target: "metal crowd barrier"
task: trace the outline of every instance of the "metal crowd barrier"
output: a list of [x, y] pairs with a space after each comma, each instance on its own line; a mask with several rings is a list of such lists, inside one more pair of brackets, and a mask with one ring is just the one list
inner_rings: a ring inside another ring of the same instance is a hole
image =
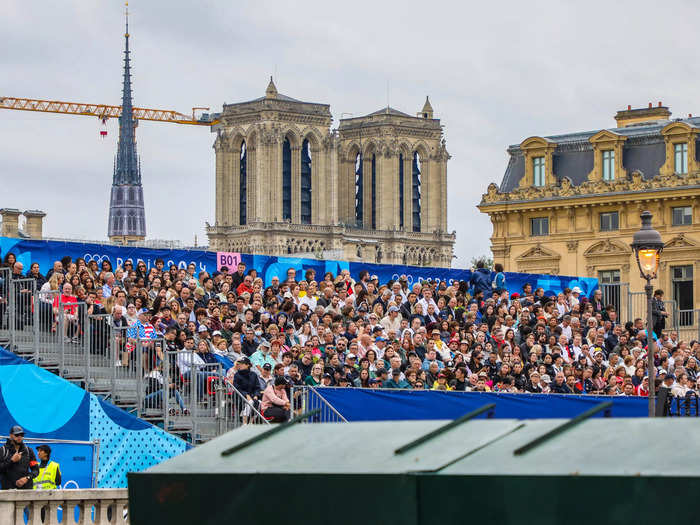
[[2, 267], [0, 270], [0, 344], [9, 346], [11, 343], [11, 335], [9, 319], [9, 293], [11, 274], [10, 268], [6, 267]]
[[305, 423], [325, 423], [330, 422], [335, 423], [348, 422], [314, 387], [306, 386], [292, 386], [290, 401], [293, 415], [299, 415], [314, 410], [319, 409], [319, 413], [314, 416], [303, 421]]
[[219, 435], [247, 424], [257, 424], [270, 425], [269, 421], [262, 416], [260, 405], [261, 397], [257, 402], [248, 400], [246, 396], [236, 389], [226, 378], [217, 383], [216, 387], [219, 394], [216, 417], [218, 422], [218, 428], [217, 432]]
[[664, 416], [675, 417], [700, 417], [698, 397], [696, 393], [691, 391], [687, 393], [685, 397], [677, 397], [667, 396], [664, 409]]

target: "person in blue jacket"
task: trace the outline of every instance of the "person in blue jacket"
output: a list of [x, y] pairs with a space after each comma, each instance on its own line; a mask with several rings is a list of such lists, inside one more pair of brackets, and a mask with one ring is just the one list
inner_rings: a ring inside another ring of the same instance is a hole
[[480, 261], [476, 265], [476, 269], [473, 273], [469, 281], [470, 286], [473, 288], [473, 296], [476, 296], [480, 292], [482, 292], [485, 298], [489, 296], [488, 293], [492, 289], [491, 273], [485, 266], [484, 262]]

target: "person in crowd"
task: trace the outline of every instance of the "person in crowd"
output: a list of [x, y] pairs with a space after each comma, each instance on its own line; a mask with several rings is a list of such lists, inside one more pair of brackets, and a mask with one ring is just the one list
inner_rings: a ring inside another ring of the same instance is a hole
[[[292, 267], [262, 278], [254, 269], [240, 263], [234, 272], [197, 272], [194, 264], [182, 269], [157, 263], [122, 261], [115, 266], [68, 258], [54, 262], [43, 283], [39, 265], [27, 261], [30, 271], [21, 270], [16, 257], [6, 254], [5, 260], [13, 275], [34, 279], [40, 289], [33, 304], [48, 320], [47, 332], [59, 316], [66, 319], [65, 341], [81, 340], [81, 316], [95, 317], [104, 310], [113, 336], [98, 344], [117, 345], [117, 366], [136, 364], [128, 358], [137, 344], [149, 350], [142, 372], [157, 383], [161, 353], [150, 351], [149, 340], [163, 338], [170, 355], [178, 354], [170, 368], [179, 376], [167, 384], [194, 381], [198, 390], [207, 383], [191, 377], [193, 364], [227, 362], [229, 385], [239, 382], [242, 396], [255, 407], [276, 377], [284, 377], [289, 385], [313, 387], [327, 384], [334, 387], [348, 384], [365, 388], [420, 388], [463, 391], [488, 391], [536, 394], [562, 393], [584, 395], [629, 394], [629, 383], [637, 396], [648, 395], [649, 384], [656, 385], [663, 378], [675, 396], [695, 391], [700, 372], [700, 342], [688, 341], [666, 327], [668, 320], [661, 289], [654, 294], [655, 369], [647, 379], [647, 334], [642, 318], [625, 319], [598, 289], [584, 293], [580, 286], [554, 291], [527, 283], [515, 290], [499, 264], [492, 273], [480, 261], [469, 281], [413, 281], [404, 275], [383, 279], [367, 270], [358, 273], [356, 282], [347, 270], [322, 275]], [[118, 340], [127, 325], [126, 345]]]
[[276, 377], [273, 382], [266, 387], [262, 395], [261, 410], [262, 415], [269, 421], [275, 423], [281, 423], [287, 421], [290, 415], [290, 402], [286, 391], [287, 385], [287, 381], [282, 377]]

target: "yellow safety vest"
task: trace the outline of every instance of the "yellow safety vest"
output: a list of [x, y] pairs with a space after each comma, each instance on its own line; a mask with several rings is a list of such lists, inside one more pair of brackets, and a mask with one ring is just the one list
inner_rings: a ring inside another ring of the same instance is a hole
[[55, 483], [59, 469], [60, 468], [58, 462], [50, 461], [45, 468], [39, 468], [39, 474], [33, 481], [33, 490], [52, 490], [57, 488]]

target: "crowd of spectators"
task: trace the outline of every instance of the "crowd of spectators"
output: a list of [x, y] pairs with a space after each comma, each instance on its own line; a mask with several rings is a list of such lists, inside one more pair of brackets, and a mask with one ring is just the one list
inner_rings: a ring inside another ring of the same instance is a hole
[[[385, 283], [363, 270], [355, 281], [347, 271], [317, 275], [313, 269], [301, 274], [291, 267], [285, 275], [273, 276], [267, 287], [255, 269], [240, 263], [236, 269], [197, 273], [194, 263], [183, 269], [159, 260], [149, 269], [144, 262], [127, 260], [121, 267], [66, 257], [45, 272], [35, 262], [25, 271], [10, 253], [3, 260], [15, 273], [36, 279], [39, 291], [61, 290], [65, 302], [85, 302], [93, 313], [107, 313], [115, 327], [131, 327], [129, 339], [164, 337], [170, 348], [195, 355], [177, 359], [180, 372], [186, 375], [193, 362], [220, 362], [222, 356], [231, 363], [225, 379], [277, 419], [289, 413], [289, 385], [525, 393], [648, 396], [649, 384], [646, 359], [648, 335], [642, 319], [621, 320], [614, 306], [605, 303], [599, 288], [588, 298], [576, 287], [554, 294], [528, 284], [517, 290], [509, 290], [502, 267], [496, 264], [495, 273], [478, 264], [469, 282], [409, 282], [405, 275]], [[677, 334], [664, 328], [663, 291], [657, 290], [654, 303], [655, 387], [667, 387], [676, 397], [700, 390], [700, 342], [679, 340]], [[118, 361], [114, 366], [125, 366], [128, 360]]]

